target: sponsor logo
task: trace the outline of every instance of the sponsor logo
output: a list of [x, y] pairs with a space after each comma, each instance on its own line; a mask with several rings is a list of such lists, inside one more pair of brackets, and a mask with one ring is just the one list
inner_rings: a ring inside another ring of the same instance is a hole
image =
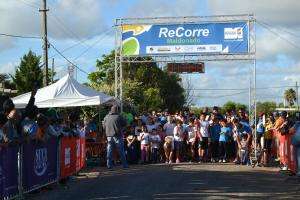
[[65, 148], [65, 166], [70, 165], [71, 161], [71, 149], [69, 148]]
[[224, 28], [224, 39], [229, 40], [234, 40], [243, 39], [243, 28], [241, 27], [238, 27], [234, 28]]
[[197, 51], [205, 51], [206, 50], [206, 46], [198, 46], [197, 49]]
[[193, 52], [194, 49], [193, 46], [186, 46], [185, 48], [184, 46], [184, 51], [187, 52]]
[[181, 47], [179, 46], [175, 46], [175, 51], [177, 52], [181, 51]]
[[37, 176], [41, 176], [44, 175], [47, 169], [47, 148], [42, 148], [40, 149], [36, 149], [34, 161], [34, 171]]
[[172, 50], [168, 47], [161, 47], [156, 50], [159, 52], [168, 52]]

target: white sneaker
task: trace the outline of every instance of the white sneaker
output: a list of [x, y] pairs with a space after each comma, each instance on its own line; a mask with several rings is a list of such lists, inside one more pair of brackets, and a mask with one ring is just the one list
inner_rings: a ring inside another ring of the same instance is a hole
[[220, 158], [219, 163], [222, 163], [222, 160]]
[[288, 169], [287, 165], [286, 167], [285, 165], [282, 169], [282, 171], [287, 171]]
[[169, 164], [172, 164], [172, 161], [170, 159]]
[[226, 160], [224, 158], [222, 162], [225, 163], [226, 163]]

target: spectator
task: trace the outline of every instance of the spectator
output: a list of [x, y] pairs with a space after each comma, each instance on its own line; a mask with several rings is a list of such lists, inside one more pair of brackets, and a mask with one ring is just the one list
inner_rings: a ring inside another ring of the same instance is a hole
[[113, 148], [116, 146], [121, 158], [123, 168], [128, 168], [128, 165], [125, 156], [122, 132], [122, 128], [126, 126], [126, 122], [119, 113], [118, 111], [118, 107], [115, 105], [113, 105], [109, 114], [104, 118], [103, 125], [106, 134], [107, 140], [107, 165], [108, 169], [112, 169], [113, 166], [112, 159]]
[[200, 162], [207, 161], [208, 157], [208, 147], [209, 133], [208, 128], [209, 130], [209, 122], [205, 120], [206, 116], [203, 112], [200, 117], [200, 124], [199, 145], [199, 160]]
[[184, 137], [184, 132], [182, 124], [182, 121], [180, 120], [178, 120], [174, 129], [174, 144], [176, 155], [176, 163], [180, 163], [180, 159], [182, 155], [181, 154], [183, 145]]

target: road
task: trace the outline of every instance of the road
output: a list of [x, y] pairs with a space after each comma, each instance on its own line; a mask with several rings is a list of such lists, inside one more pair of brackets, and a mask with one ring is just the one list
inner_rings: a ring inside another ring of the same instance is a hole
[[108, 171], [104, 168], [98, 168], [88, 169], [84, 172], [68, 181], [65, 185], [59, 185], [53, 186], [51, 190], [44, 190], [36, 194], [29, 195], [26, 199], [37, 200], [51, 200], [55, 199], [74, 200], [83, 200], [130, 199], [155, 199], [168, 200], [191, 199], [277, 199], [285, 198], [300, 199], [300, 189], [299, 180], [295, 177], [291, 177], [279, 173], [277, 169], [271, 168], [253, 168], [246, 166], [238, 166], [230, 164], [186, 164], [170, 165], [160, 164], [158, 165], [142, 165], [132, 166], [128, 169], [117, 168], [112, 171]]

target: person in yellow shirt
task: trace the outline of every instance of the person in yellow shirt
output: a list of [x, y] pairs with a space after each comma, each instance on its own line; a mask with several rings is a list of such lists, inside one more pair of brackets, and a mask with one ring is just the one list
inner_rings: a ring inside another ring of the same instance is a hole
[[272, 148], [273, 132], [274, 128], [273, 130], [274, 125], [270, 117], [269, 116], [266, 120], [265, 126], [264, 141], [264, 146], [263, 159], [263, 163], [264, 165], [268, 165], [270, 156], [271, 154]]

